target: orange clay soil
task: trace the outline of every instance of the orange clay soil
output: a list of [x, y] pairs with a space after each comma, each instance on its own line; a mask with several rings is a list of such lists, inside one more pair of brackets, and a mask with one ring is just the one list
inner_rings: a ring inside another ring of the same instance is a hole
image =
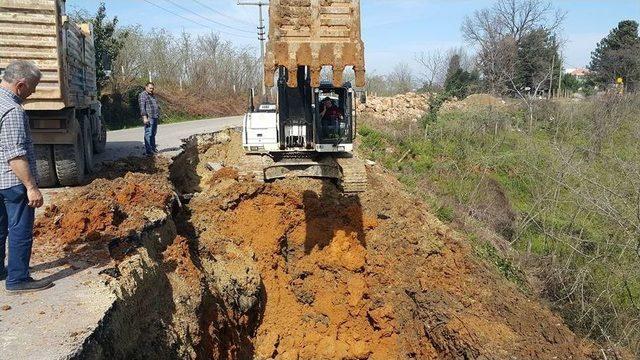
[[266, 358], [278, 353], [282, 359], [310, 358], [342, 359], [347, 358], [389, 359], [398, 353], [398, 335], [394, 330], [397, 326], [393, 318], [388, 318], [388, 308], [376, 306], [368, 295], [371, 291], [366, 272], [365, 232], [378, 225], [375, 219], [362, 217], [360, 206], [356, 200], [338, 200], [341, 206], [327, 207], [313, 193], [268, 186], [259, 190], [255, 197], [239, 203], [234, 210], [225, 211], [214, 205], [208, 210], [200, 207], [200, 198], [193, 200], [194, 224], [206, 227], [200, 238], [200, 244], [210, 248], [219, 248], [229, 241], [254, 254], [266, 295], [266, 305], [255, 341], [256, 356]]
[[174, 273], [187, 282], [191, 287], [198, 287], [201, 279], [201, 272], [194, 263], [192, 255], [190, 251], [188, 238], [178, 235], [174, 240], [172, 244], [169, 245], [163, 253], [163, 262], [165, 267], [165, 271]]
[[[89, 184], [55, 196], [42, 215], [38, 216], [34, 229], [35, 244], [34, 257], [38, 260], [48, 260], [54, 257], [59, 258], [64, 255], [82, 255], [83, 260], [91, 261], [93, 255], [103, 260], [108, 247], [113, 239], [126, 237], [138, 233], [149, 223], [167, 216], [173, 193], [173, 189], [168, 179], [166, 162], [154, 170], [155, 174], [133, 173], [129, 172], [113, 180], [98, 179]], [[106, 172], [116, 176], [112, 167]], [[111, 258], [115, 254], [111, 248]]]
[[370, 190], [358, 197], [343, 197], [330, 182], [292, 179], [266, 185], [241, 177], [230, 171], [219, 171], [190, 202], [191, 221], [199, 235], [198, 246], [203, 267], [209, 261], [202, 255], [208, 252], [217, 254], [217, 260], [241, 257], [250, 259], [255, 265], [263, 289], [254, 310], [250, 352], [242, 354], [256, 358], [295, 359], [345, 359], [542, 358], [581, 359], [594, 357], [595, 347], [576, 336], [547, 308], [521, 292], [493, 269], [476, 260], [464, 240], [429, 213], [425, 204], [408, 195], [397, 181], [377, 168], [369, 169]]

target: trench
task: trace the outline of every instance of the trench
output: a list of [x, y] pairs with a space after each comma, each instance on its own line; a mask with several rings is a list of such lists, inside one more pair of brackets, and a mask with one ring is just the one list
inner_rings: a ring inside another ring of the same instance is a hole
[[[224, 279], [206, 264], [217, 261], [208, 252], [202, 256], [197, 231], [191, 223], [192, 211], [189, 206], [190, 200], [199, 193], [199, 178], [196, 171], [198, 163], [198, 140], [203, 141], [201, 137], [195, 137], [185, 140], [184, 151], [177, 156], [169, 168], [169, 176], [176, 193], [165, 219], [146, 225], [134, 239], [115, 239], [110, 242], [110, 254], [112, 247], [128, 247], [135, 248], [135, 253], [126, 257], [116, 268], [108, 272], [119, 281], [115, 290], [118, 299], [105, 316], [97, 329], [70, 358], [79, 359], [254, 359], [252, 340], [260, 320], [260, 315], [265, 295], [259, 281], [253, 280], [254, 289], [243, 289], [240, 285], [243, 280], [230, 274]], [[225, 297], [225, 289], [233, 295]]]
[[[140, 174], [140, 164], [134, 162], [126, 176], [115, 171], [113, 182], [100, 182], [84, 197], [98, 197], [100, 219], [107, 223], [108, 236], [135, 227], [130, 218], [152, 218], [141, 231], [110, 241], [110, 256], [119, 258], [111, 274], [117, 299], [98, 327], [70, 359], [420, 359], [507, 358], [591, 358], [593, 347], [574, 335], [553, 313], [521, 293], [487, 265], [475, 260], [461, 238], [427, 211], [425, 205], [400, 190], [397, 180], [382, 173], [368, 172], [370, 189], [359, 197], [343, 196], [331, 182], [305, 179], [288, 179], [265, 185], [252, 178], [252, 164], [243, 156], [238, 132], [226, 131], [189, 138], [168, 169], [148, 164], [148, 175]], [[152, 198], [147, 203], [166, 203], [170, 197], [168, 209], [141, 213], [135, 203], [142, 197]], [[139, 188], [131, 182], [159, 181], [168, 182], [162, 195], [155, 195], [153, 185]], [[53, 232], [64, 209], [51, 212], [49, 228]], [[95, 212], [95, 206], [87, 205], [68, 216]], [[111, 184], [116, 187], [113, 197], [101, 190]], [[113, 210], [111, 196], [122, 208]], [[48, 236], [56, 240], [58, 232]]]
[[[356, 320], [346, 320], [349, 302], [354, 309], [367, 301], [364, 267], [365, 233], [361, 206], [357, 197], [342, 197], [333, 183], [318, 181], [300, 181], [291, 186], [266, 185], [242, 176], [233, 166], [224, 166], [203, 179], [202, 154], [219, 145], [226, 148], [218, 157], [233, 158], [235, 154], [228, 154], [229, 131], [205, 136], [195, 136], [185, 140], [184, 151], [174, 159], [169, 168], [169, 175], [177, 195], [171, 205], [172, 210], [167, 219], [142, 233], [136, 253], [120, 266], [118, 300], [101, 325], [73, 358], [82, 359], [114, 358], [141, 359], [232, 359], [315, 358], [314, 352], [325, 351], [323, 358], [368, 358], [376, 347], [394, 349], [392, 333], [380, 336], [383, 326], [368, 314], [353, 316]], [[337, 322], [330, 313], [334, 306], [344, 306]], [[276, 306], [271, 309], [265, 325], [265, 314], [269, 295]], [[336, 290], [344, 294], [343, 300], [335, 301]], [[335, 284], [323, 289], [326, 280]], [[267, 329], [258, 334], [258, 330], [263, 324]]]

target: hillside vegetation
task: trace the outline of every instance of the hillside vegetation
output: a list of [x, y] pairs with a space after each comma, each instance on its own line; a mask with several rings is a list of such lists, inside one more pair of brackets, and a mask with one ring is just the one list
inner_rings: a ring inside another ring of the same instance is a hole
[[534, 102], [532, 109], [513, 102], [447, 102], [441, 107], [443, 99], [433, 98], [431, 111], [418, 121], [409, 119], [389, 121], [381, 117], [365, 116], [359, 131], [362, 153], [397, 173], [407, 186], [427, 199], [441, 219], [454, 225], [469, 235], [477, 254], [495, 265], [497, 269], [526, 292], [539, 293], [549, 300], [574, 330], [614, 347], [626, 347], [637, 355], [640, 349], [640, 182], [640, 95], [611, 95], [578, 102], [567, 100]]

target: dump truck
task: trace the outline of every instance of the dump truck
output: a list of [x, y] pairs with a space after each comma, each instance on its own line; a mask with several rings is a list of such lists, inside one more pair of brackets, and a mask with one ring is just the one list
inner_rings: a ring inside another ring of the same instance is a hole
[[244, 117], [243, 144], [246, 154], [261, 156], [263, 166], [261, 172], [265, 181], [289, 177], [311, 177], [335, 179], [345, 193], [357, 193], [366, 190], [366, 174], [364, 164], [353, 156], [353, 145], [356, 133], [356, 93], [352, 82], [344, 82], [343, 75], [346, 67], [352, 67], [356, 87], [364, 87], [365, 81], [364, 46], [361, 36], [360, 0], [271, 0], [269, 14], [269, 37], [265, 59], [265, 84], [269, 87], [277, 86], [277, 95], [273, 104], [262, 104], [256, 108], [251, 95], [250, 111]]
[[94, 154], [104, 152], [106, 144], [106, 129], [102, 121], [101, 106], [98, 97], [96, 78], [95, 53], [91, 24], [74, 24], [65, 14], [65, 0], [0, 0], [0, 73], [12, 60], [26, 60], [34, 62], [42, 71], [42, 79], [35, 92], [23, 105], [30, 118], [30, 126], [35, 146], [40, 187], [71, 186], [81, 184], [94, 165]]

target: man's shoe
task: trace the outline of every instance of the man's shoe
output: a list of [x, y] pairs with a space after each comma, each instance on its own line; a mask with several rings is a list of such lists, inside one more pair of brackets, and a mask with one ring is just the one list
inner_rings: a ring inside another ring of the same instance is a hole
[[14, 294], [22, 293], [33, 292], [44, 290], [49, 288], [53, 286], [53, 282], [46, 280], [34, 280], [33, 278], [29, 278], [28, 280], [17, 284], [11, 285], [6, 285], [6, 289], [7, 293]]

